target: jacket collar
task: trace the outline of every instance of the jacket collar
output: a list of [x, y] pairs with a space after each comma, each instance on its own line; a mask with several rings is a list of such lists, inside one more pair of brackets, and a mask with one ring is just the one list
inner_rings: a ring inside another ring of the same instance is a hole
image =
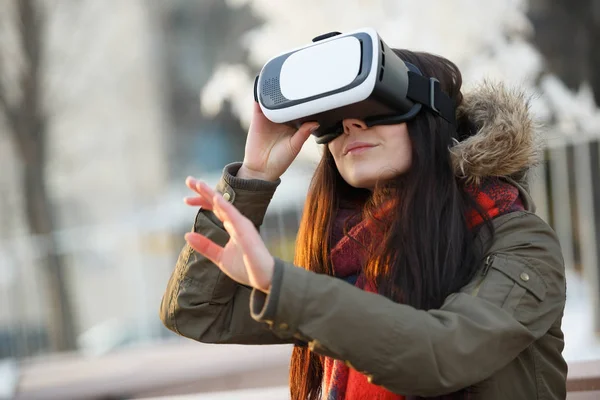
[[519, 190], [519, 194], [524, 206], [525, 210], [532, 213], [536, 213], [536, 207], [532, 197], [529, 192], [529, 187], [527, 182], [525, 179], [518, 181], [510, 177], [505, 177], [504, 180], [505, 180], [514, 186]]

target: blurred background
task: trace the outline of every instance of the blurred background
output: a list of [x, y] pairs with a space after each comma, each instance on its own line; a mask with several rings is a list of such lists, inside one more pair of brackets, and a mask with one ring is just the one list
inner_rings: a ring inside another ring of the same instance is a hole
[[[375, 27], [390, 46], [435, 52], [455, 61], [463, 72], [466, 89], [485, 78], [502, 80], [525, 88], [532, 97], [533, 112], [543, 126], [546, 143], [545, 160], [533, 174], [531, 184], [539, 215], [552, 225], [560, 237], [568, 270], [568, 301], [563, 324], [566, 336], [565, 356], [571, 365], [570, 397], [583, 393], [594, 378], [600, 387], [600, 274], [600, 144], [600, 2], [593, 0], [305, 0], [0, 0], [0, 398], [111, 399], [175, 396], [199, 399], [285, 399], [289, 347], [207, 346], [180, 338], [163, 327], [157, 314], [163, 292], [196, 211], [183, 204], [185, 176], [194, 175], [215, 185], [225, 164], [241, 160], [252, 106], [252, 80], [267, 59], [289, 48], [302, 45], [325, 32]], [[276, 193], [261, 233], [274, 255], [291, 261], [298, 221], [311, 174], [321, 153], [318, 146], [310, 139]]]

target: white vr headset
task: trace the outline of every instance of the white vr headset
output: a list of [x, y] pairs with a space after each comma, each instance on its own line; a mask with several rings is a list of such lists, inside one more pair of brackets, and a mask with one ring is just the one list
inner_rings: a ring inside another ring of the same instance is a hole
[[387, 46], [374, 29], [367, 28], [344, 34], [337, 32], [328, 33], [314, 38], [312, 44], [283, 53], [271, 59], [265, 64], [255, 82], [254, 95], [264, 114], [269, 120], [298, 127], [306, 121], [317, 121], [321, 126], [314, 133], [318, 143], [327, 143], [343, 133], [342, 120], [348, 118], [359, 118], [369, 126], [401, 123], [414, 118], [424, 107], [455, 125], [455, 108], [453, 100], [441, 91], [439, 81], [433, 77], [424, 77], [417, 67], [401, 59]]

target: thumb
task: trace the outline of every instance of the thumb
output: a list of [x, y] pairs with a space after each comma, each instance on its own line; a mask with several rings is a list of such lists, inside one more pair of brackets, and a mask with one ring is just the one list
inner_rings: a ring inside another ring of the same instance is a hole
[[294, 155], [297, 155], [300, 151], [303, 145], [310, 136], [315, 130], [319, 128], [319, 124], [315, 122], [311, 123], [304, 123], [290, 138], [290, 146], [292, 151]]

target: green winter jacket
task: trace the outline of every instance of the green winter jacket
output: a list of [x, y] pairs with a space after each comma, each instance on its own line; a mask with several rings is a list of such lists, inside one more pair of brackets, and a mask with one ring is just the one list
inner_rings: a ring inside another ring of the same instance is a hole
[[[565, 303], [565, 270], [559, 242], [553, 230], [534, 213], [534, 206], [525, 184], [524, 172], [532, 161], [533, 149], [513, 148], [527, 145], [522, 141], [515, 145], [507, 144], [480, 168], [469, 158], [470, 144], [461, 143], [455, 150], [456, 172], [473, 177], [490, 175], [501, 176], [519, 188], [526, 210], [502, 215], [492, 221], [496, 232], [493, 238], [483, 229], [475, 242], [485, 253], [485, 258], [476, 277], [458, 292], [450, 295], [439, 309], [424, 311], [394, 302], [380, 295], [361, 290], [339, 279], [314, 273], [278, 259], [269, 295], [236, 283], [223, 274], [215, 265], [186, 245], [181, 252], [161, 303], [160, 316], [164, 324], [174, 332], [200, 342], [250, 344], [306, 343], [314, 352], [345, 361], [351, 367], [367, 375], [371, 382], [403, 395], [435, 396], [454, 392], [467, 387], [474, 387], [471, 399], [499, 400], [566, 399], [567, 366], [562, 356], [564, 340], [561, 324]], [[235, 176], [242, 163], [234, 163], [226, 167], [217, 189], [259, 228], [279, 181], [241, 180]], [[465, 96], [467, 107], [483, 107], [487, 117], [500, 123], [484, 126], [473, 139], [481, 143], [497, 141], [498, 135], [525, 135], [523, 125], [513, 121], [514, 129], [501, 118], [509, 119], [518, 99], [510, 98], [503, 103], [500, 94], [507, 98], [507, 93], [495, 88], [486, 87], [475, 93], [476, 103]], [[228, 241], [228, 235], [212, 212], [200, 209], [193, 228], [222, 246]], [[463, 113], [479, 111], [463, 107]], [[507, 162], [517, 163], [510, 168], [505, 167]], [[499, 167], [508, 172], [498, 175]]]

